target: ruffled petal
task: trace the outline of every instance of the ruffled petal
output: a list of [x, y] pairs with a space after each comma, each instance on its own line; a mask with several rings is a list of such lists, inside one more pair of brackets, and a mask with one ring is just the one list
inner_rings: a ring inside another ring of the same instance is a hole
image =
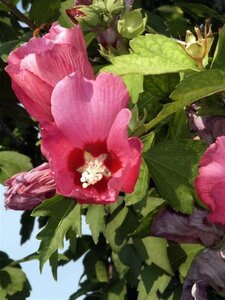
[[57, 125], [70, 142], [80, 147], [85, 143], [105, 140], [107, 137], [113, 122], [120, 110], [128, 105], [129, 96], [126, 88], [122, 80], [117, 76], [106, 73], [102, 73], [93, 81], [87, 80], [77, 73], [73, 73], [62, 80], [57, 84], [53, 91], [51, 102], [52, 104], [52, 113]]
[[207, 219], [212, 222], [225, 224], [225, 201], [224, 197], [225, 193], [225, 136], [217, 138], [216, 142], [209, 147], [204, 154], [201, 160], [200, 164], [199, 175], [195, 181], [195, 187], [198, 195], [202, 202], [206, 204], [210, 209], [211, 213]]
[[33, 53], [26, 56], [21, 62], [20, 69], [26, 69], [33, 73], [53, 87], [62, 79], [66, 76], [70, 74], [75, 71], [79, 71], [84, 77], [92, 79], [93, 75], [92, 69], [87, 59], [86, 54], [81, 51], [78, 51], [67, 44], [55, 44], [51, 49], [38, 54]]
[[54, 22], [51, 27], [49, 31], [50, 32], [43, 36], [43, 38], [48, 39], [54, 41], [54, 43], [63, 44], [68, 44], [78, 51], [82, 51], [82, 52], [86, 53], [86, 44], [83, 35], [82, 31], [79, 25], [75, 26], [70, 29], [65, 28], [61, 26], [56, 22]]
[[119, 170], [113, 177], [109, 182], [109, 186], [117, 190], [121, 190], [121, 189], [125, 192], [129, 193], [133, 191], [136, 182], [138, 178], [141, 162], [141, 156], [142, 144], [139, 138], [132, 138], [128, 139], [128, 126], [131, 115], [131, 112], [127, 109], [122, 109], [117, 116], [111, 128], [108, 138], [107, 142], [108, 150], [113, 152], [117, 154], [121, 161], [123, 167], [123, 171]]

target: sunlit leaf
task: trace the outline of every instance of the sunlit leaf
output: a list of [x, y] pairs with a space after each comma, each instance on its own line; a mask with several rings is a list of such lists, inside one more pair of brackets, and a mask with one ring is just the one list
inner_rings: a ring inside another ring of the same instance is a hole
[[112, 66], [108, 66], [102, 69], [103, 71], [112, 72], [120, 75], [131, 74], [141, 74], [145, 75], [152, 74], [158, 74], [180, 72], [180, 71], [191, 70], [198, 71], [198, 68], [194, 60], [191, 59], [182, 48], [176, 41], [166, 37], [162, 35], [154, 34], [147, 34], [144, 36], [140, 36], [134, 39], [130, 42], [130, 46], [132, 50], [131, 54], [125, 55], [117, 56], [112, 59]]
[[14, 151], [0, 151], [0, 183], [2, 183], [7, 179], [13, 175], [20, 172], [25, 171], [29, 171], [32, 167], [32, 165], [30, 161], [30, 158], [24, 155]]
[[32, 214], [34, 216], [49, 216], [48, 222], [44, 228], [36, 237], [41, 240], [39, 249], [40, 257], [40, 269], [42, 270], [44, 264], [58, 248], [62, 249], [64, 246], [64, 238], [68, 230], [72, 227], [78, 235], [81, 235], [81, 206], [73, 200], [60, 197], [57, 197], [46, 200], [42, 204], [35, 208]]
[[204, 143], [200, 141], [188, 140], [177, 140], [179, 141], [169, 140], [156, 145], [143, 155], [149, 168], [150, 173], [162, 197], [169, 202], [169, 203], [175, 210], [190, 214], [192, 213], [193, 202], [195, 198], [194, 188], [192, 183], [198, 172], [198, 167], [200, 159], [206, 147]]

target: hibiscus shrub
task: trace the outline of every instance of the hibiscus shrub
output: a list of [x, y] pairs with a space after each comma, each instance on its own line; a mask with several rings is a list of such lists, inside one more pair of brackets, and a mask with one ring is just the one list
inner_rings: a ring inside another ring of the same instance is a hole
[[[1, 140], [0, 163], [0, 181], [5, 187], [5, 209], [22, 210], [21, 223], [21, 244], [29, 241], [36, 219], [41, 226], [37, 238], [41, 243], [36, 252], [18, 261], [12, 261], [5, 252], [0, 252], [0, 299], [25, 299], [30, 296], [31, 286], [20, 266], [33, 258], [39, 260], [41, 271], [48, 260], [51, 266], [53, 277], [57, 280], [57, 268], [82, 258], [84, 270], [80, 282], [80, 288], [70, 296], [70, 300], [77, 299], [82, 296], [86, 299], [166, 299], [181, 300], [225, 299], [225, 198], [225, 5], [223, 0], [202, 1], [141, 1], [137, 0], [15, 1], [3, 0], [0, 4], [0, 120]], [[87, 222], [91, 234], [82, 234], [82, 222]]]

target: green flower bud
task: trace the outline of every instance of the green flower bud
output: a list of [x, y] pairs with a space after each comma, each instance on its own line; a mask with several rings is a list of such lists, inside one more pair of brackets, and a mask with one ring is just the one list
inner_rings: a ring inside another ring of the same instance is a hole
[[208, 62], [208, 54], [211, 48], [213, 41], [213, 34], [211, 30], [211, 26], [210, 25], [207, 32], [207, 26], [205, 26], [205, 31], [203, 36], [199, 28], [197, 27], [193, 28], [195, 29], [196, 37], [191, 31], [187, 30], [186, 35], [185, 42], [181, 41], [178, 41], [189, 55], [198, 63], [199, 67], [203, 68]]
[[79, 6], [74, 8], [69, 11], [71, 11], [75, 10], [76, 12], [75, 18], [75, 22], [79, 23], [84, 31], [88, 31], [93, 29], [99, 26], [102, 22], [100, 16], [96, 10], [91, 5], [89, 6]]
[[143, 17], [140, 9], [137, 9], [129, 12], [128, 11], [124, 13], [124, 14], [118, 22], [117, 25], [117, 29], [121, 36], [128, 39], [132, 39], [141, 34], [142, 34], [145, 29], [146, 24], [147, 20], [147, 16]]

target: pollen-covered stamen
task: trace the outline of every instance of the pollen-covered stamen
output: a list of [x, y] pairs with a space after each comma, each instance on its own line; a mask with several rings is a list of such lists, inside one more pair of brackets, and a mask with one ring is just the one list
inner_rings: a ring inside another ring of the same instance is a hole
[[104, 164], [104, 162], [107, 156], [107, 154], [101, 154], [101, 155], [97, 157], [93, 157], [90, 153], [86, 151], [84, 154], [85, 164], [81, 167], [77, 169], [81, 174], [80, 182], [81, 180], [82, 184], [82, 188], [86, 188], [90, 185], [93, 185], [99, 181], [105, 176], [107, 177], [111, 176], [111, 172], [110, 171]]

